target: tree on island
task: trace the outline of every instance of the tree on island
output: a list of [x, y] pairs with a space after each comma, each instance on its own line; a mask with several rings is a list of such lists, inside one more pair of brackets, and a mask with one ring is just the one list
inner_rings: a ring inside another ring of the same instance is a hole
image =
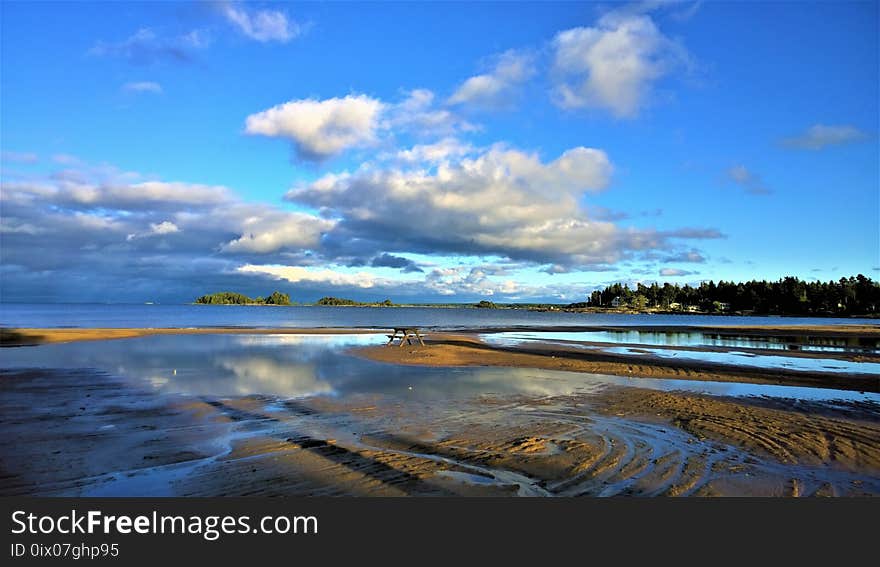
[[195, 304], [222, 305], [284, 305], [288, 306], [291, 304], [289, 295], [275, 290], [270, 296], [266, 298], [260, 297], [253, 299], [241, 293], [227, 291], [210, 294], [199, 297], [195, 300]]
[[496, 304], [490, 301], [484, 300], [482, 300], [476, 304], [475, 307], [479, 308], [496, 309], [498, 308]]
[[274, 291], [269, 297], [264, 300], [265, 304], [278, 305], [290, 305], [290, 300], [289, 295], [276, 291]]

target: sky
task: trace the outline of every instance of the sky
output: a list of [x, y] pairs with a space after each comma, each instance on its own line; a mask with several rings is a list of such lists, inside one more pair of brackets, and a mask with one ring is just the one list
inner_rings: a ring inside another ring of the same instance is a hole
[[713, 2], [559, 3], [5, 2], [0, 3], [0, 302], [187, 302], [204, 293], [229, 290], [256, 296], [279, 290], [304, 303], [329, 295], [366, 301], [425, 302], [574, 302], [613, 282], [698, 284], [708, 280], [776, 279], [789, 275], [826, 281], [860, 273], [880, 277], [878, 2]]

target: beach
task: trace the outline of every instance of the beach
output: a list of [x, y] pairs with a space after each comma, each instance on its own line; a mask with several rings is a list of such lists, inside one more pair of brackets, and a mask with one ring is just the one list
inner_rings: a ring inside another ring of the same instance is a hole
[[[493, 344], [489, 332], [427, 332], [426, 345], [385, 346], [384, 331], [363, 329], [19, 329], [4, 331], [4, 362], [0, 376], [0, 458], [3, 495], [95, 495], [574, 496], [859, 496], [880, 494], [880, 406], [877, 374], [759, 368], [609, 350], [595, 343], [529, 341], [521, 344]], [[750, 327], [735, 329], [740, 336], [878, 337], [878, 328], [868, 326]], [[783, 351], [762, 354], [815, 361], [816, 357], [859, 364], [876, 360], [876, 353]], [[722, 347], [676, 346], [676, 352], [714, 353]], [[730, 333], [728, 326], [690, 332]], [[185, 358], [179, 354], [187, 343], [193, 349]], [[25, 363], [30, 359], [43, 361], [40, 368]]]

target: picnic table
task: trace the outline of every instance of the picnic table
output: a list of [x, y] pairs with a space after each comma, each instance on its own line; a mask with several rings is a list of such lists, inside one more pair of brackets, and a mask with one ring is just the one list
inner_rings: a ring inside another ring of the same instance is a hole
[[397, 328], [397, 327], [393, 329], [393, 334], [385, 335], [390, 339], [386, 345], [387, 346], [392, 345], [395, 340], [399, 338], [399, 346], [402, 347], [405, 341], [410, 345], [414, 344], [412, 339], [416, 339], [421, 346], [426, 346], [423, 340], [423, 336], [418, 328], [414, 327], [403, 327]]

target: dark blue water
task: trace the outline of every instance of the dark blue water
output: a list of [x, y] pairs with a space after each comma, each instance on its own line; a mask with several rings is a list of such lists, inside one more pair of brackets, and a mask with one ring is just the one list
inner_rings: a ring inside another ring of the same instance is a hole
[[880, 324], [878, 320], [792, 317], [735, 317], [696, 315], [640, 315], [549, 312], [505, 309], [439, 308], [299, 307], [180, 305], [28, 304], [0, 304], [0, 327], [72, 327], [99, 328], [152, 327], [156, 328], [229, 326], [266, 328], [277, 327], [312, 328], [318, 327], [383, 328], [398, 326], [413, 326], [445, 329], [526, 326], [657, 325], [733, 325]]

